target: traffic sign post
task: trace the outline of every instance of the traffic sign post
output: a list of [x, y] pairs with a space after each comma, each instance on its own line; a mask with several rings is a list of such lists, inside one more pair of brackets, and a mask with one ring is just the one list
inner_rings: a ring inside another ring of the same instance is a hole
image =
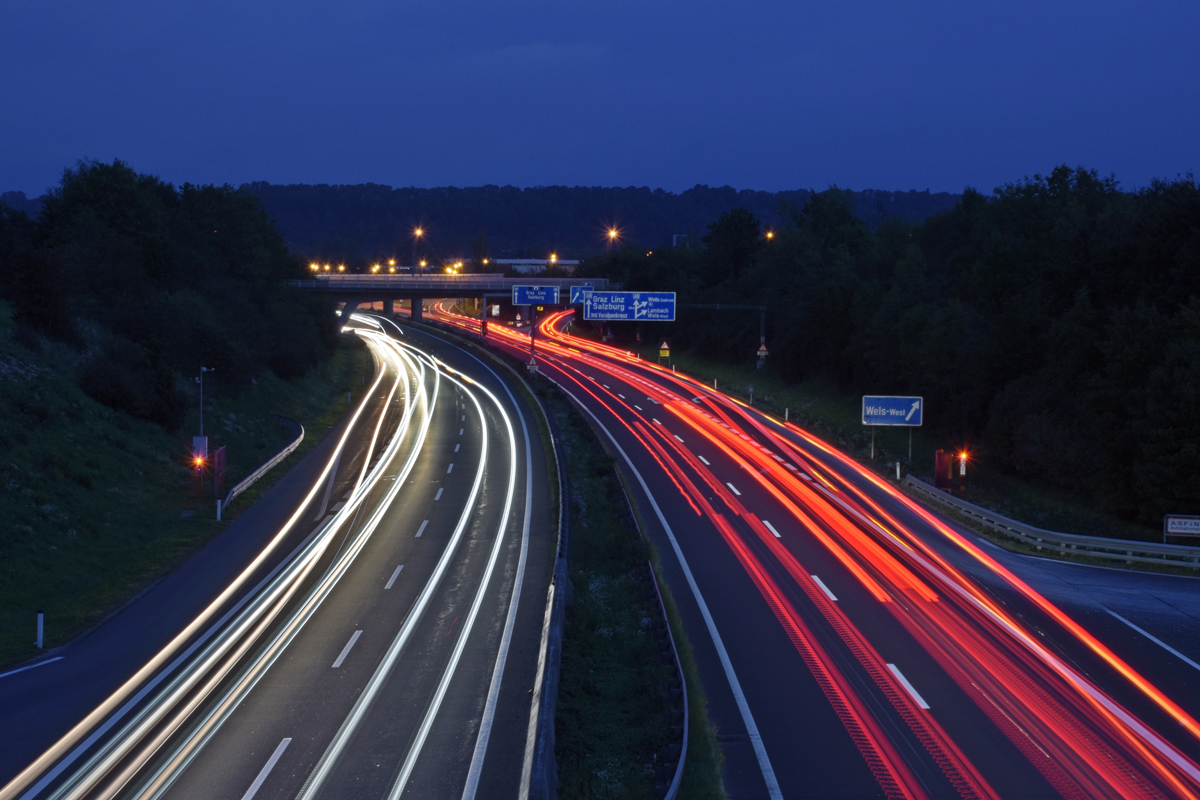
[[517, 306], [548, 305], [559, 305], [559, 286], [553, 286], [513, 285], [512, 290], [512, 305]]
[[659, 361], [664, 358], [670, 359], [670, 339], [665, 337], [659, 338]]
[[910, 462], [912, 457], [912, 443], [911, 428], [921, 426], [923, 422], [923, 398], [906, 396], [863, 396], [862, 415], [862, 425], [872, 426], [872, 439], [871, 458], [874, 459], [875, 426], [898, 426], [910, 428], [909, 445], [909, 456]]
[[675, 321], [676, 297], [675, 292], [637, 292], [593, 291], [584, 300], [584, 319], [603, 321]]

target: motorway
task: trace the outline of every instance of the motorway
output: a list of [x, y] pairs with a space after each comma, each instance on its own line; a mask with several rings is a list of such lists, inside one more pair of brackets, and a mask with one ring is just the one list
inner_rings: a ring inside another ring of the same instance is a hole
[[525, 753], [544, 607], [554, 544], [549, 478], [533, 410], [488, 363], [444, 340], [356, 314], [353, 327], [375, 356], [376, 371], [353, 416], [302, 467], [303, 483], [272, 504], [271, 493], [259, 504], [274, 510], [239, 528], [254, 548], [223, 535], [179, 571], [96, 631], [36, 668], [0, 675], [0, 729], [5, 730], [1, 798], [216, 797], [516, 797], [528, 775]]
[[[1200, 797], [1200, 580], [1093, 568], [1013, 555], [942, 519], [863, 466], [798, 427], [769, 417], [696, 381], [620, 350], [566, 333], [571, 312], [555, 312], [538, 323], [537, 369], [577, 401], [624, 468], [643, 509], [696, 654], [725, 759], [724, 780], [730, 797], [1068, 797], [1073, 798]], [[444, 301], [431, 304], [431, 318], [477, 336], [479, 323]], [[527, 358], [528, 336], [490, 324], [488, 344]]]

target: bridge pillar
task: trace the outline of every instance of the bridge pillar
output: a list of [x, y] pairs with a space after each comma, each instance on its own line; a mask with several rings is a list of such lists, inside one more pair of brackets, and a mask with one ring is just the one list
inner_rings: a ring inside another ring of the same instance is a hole
[[412, 321], [420, 322], [423, 318], [422, 298], [416, 297], [411, 300], [411, 317]]
[[359, 305], [357, 302], [347, 301], [341, 313], [338, 326], [339, 330], [350, 322], [350, 318]]
[[388, 298], [383, 301], [383, 311], [384, 315], [390, 317], [394, 315], [394, 298]]

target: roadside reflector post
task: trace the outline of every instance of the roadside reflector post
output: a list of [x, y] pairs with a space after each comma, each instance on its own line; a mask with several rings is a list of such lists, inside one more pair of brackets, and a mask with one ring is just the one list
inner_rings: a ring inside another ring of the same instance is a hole
[[44, 649], [43, 648], [44, 615], [42, 610], [38, 610], [36, 618], [36, 640], [35, 645], [38, 650]]
[[899, 459], [896, 462], [896, 480], [899, 482], [901, 478], [901, 463]]
[[785, 409], [785, 420], [784, 418], [785, 424], [788, 420], [789, 414], [789, 410], [786, 406]]

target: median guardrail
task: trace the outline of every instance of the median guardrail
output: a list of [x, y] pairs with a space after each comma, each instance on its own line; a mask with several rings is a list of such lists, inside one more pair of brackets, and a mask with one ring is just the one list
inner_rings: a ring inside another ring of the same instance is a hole
[[220, 519], [222, 510], [227, 508], [234, 499], [294, 451], [302, 442], [305, 434], [303, 426], [296, 421], [276, 415], [270, 415], [273, 421], [297, 434], [293, 441], [278, 452], [274, 456], [229, 490], [225, 498], [218, 506], [217, 518]]
[[909, 474], [901, 485], [921, 496], [952, 509], [1000, 534], [1033, 545], [1037, 550], [1045, 549], [1064, 554], [1085, 555], [1091, 557], [1129, 563], [1140, 562], [1200, 569], [1200, 546], [1175, 545], [1098, 537], [1092, 537], [1051, 531], [1031, 526], [955, 497]]

